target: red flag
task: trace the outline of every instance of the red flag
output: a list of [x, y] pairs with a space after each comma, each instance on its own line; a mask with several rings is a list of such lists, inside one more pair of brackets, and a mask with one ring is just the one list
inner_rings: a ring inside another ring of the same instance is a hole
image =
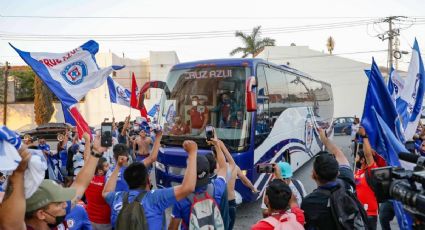
[[91, 139], [91, 132], [89, 127], [87, 123], [77, 109], [76, 106], [72, 106], [69, 110], [76, 123], [77, 129], [77, 131], [79, 139], [82, 139], [82, 137], [85, 132], [89, 134], [89, 135]]
[[131, 97], [130, 104], [131, 108], [134, 108], [138, 109], [137, 90], [138, 91], [137, 83], [135, 78], [134, 71], [132, 74], [131, 95]]
[[133, 108], [137, 109], [139, 110], [142, 117], [144, 117], [148, 122], [149, 120], [149, 119], [147, 115], [147, 111], [145, 107], [144, 106], [140, 106], [137, 95], [138, 88], [134, 73], [132, 73], [132, 79], [131, 90], [131, 94], [130, 107]]

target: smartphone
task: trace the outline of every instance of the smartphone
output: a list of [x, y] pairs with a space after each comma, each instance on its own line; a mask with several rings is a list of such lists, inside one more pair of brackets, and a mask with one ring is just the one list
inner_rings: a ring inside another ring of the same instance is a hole
[[111, 147], [112, 145], [112, 123], [110, 122], [102, 122], [101, 125], [101, 146], [104, 147]]
[[208, 124], [205, 128], [205, 133], [207, 141], [210, 141], [213, 137], [214, 139], [214, 130], [213, 126], [209, 125]]
[[270, 163], [263, 163], [261, 164], [257, 164], [256, 167], [257, 173], [274, 173], [274, 164]]

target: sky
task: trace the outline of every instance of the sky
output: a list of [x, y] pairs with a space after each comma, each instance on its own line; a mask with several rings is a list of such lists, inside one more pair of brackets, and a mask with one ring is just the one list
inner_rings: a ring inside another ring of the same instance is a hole
[[[0, 63], [8, 61], [14, 65], [25, 64], [7, 43], [11, 43], [21, 50], [44, 52], [65, 52], [78, 46], [90, 39], [96, 40], [100, 46], [100, 52], [112, 52], [132, 58], [147, 58], [150, 51], [176, 51], [181, 62], [217, 58], [228, 58], [231, 50], [244, 44], [234, 36], [234, 31], [239, 30], [249, 32], [253, 27], [261, 25], [263, 30], [262, 36], [276, 39], [276, 45], [287, 46], [293, 43], [300, 46], [308, 46], [312, 49], [327, 52], [326, 41], [330, 35], [335, 39], [334, 54], [369, 63], [373, 55], [380, 66], [386, 66], [388, 43], [379, 39], [377, 35], [388, 30], [388, 23], [378, 23], [381, 18], [392, 16], [408, 16], [400, 23], [393, 25], [401, 29], [399, 39], [401, 50], [410, 51], [415, 37], [425, 52], [425, 1], [417, 0], [358, 0], [354, 1], [342, 0], [300, 0], [294, 1], [272, 0], [257, 1], [245, 0], [216, 0], [212, 1], [188, 0], [175, 1], [155, 0], [84, 0], [62, 1], [40, 0], [35, 1], [23, 0], [16, 1], [0, 0]], [[400, 69], [406, 70], [411, 56], [407, 54], [400, 59]], [[341, 28], [334, 27], [343, 22], [351, 26]]]

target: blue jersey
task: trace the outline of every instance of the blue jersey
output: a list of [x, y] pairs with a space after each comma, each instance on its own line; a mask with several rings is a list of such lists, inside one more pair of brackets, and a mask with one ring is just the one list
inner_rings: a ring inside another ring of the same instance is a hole
[[[117, 182], [115, 190], [115, 192], [122, 191], [129, 191], [129, 187], [124, 178], [124, 172], [126, 168], [124, 165], [120, 170], [118, 176]], [[108, 181], [111, 175], [115, 168], [115, 164], [114, 166], [110, 168], [106, 175], [106, 181]]]
[[[174, 192], [174, 188], [168, 188], [164, 189], [160, 189], [149, 191], [148, 190], [141, 202], [143, 207], [148, 225], [150, 230], [158, 230], [166, 228], [166, 223], [164, 223], [165, 217], [165, 210], [176, 202], [176, 200]], [[111, 208], [111, 225], [114, 227], [119, 213], [122, 207], [122, 202], [123, 192], [110, 192], [105, 199], [108, 204]], [[130, 190], [128, 200], [130, 204], [142, 190]]]
[[69, 230], [91, 230], [92, 226], [87, 213], [85, 209], [82, 205], [77, 204], [74, 208], [71, 209], [69, 213], [66, 214], [65, 220]]

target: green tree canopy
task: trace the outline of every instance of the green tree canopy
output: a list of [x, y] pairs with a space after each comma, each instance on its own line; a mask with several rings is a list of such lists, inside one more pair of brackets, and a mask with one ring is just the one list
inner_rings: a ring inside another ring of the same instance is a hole
[[266, 46], [275, 46], [275, 40], [267, 37], [263, 38], [261, 38], [261, 26], [258, 26], [254, 28], [251, 34], [246, 34], [240, 31], [235, 31], [235, 36], [241, 38], [242, 42], [244, 43], [244, 47], [238, 47], [231, 51], [230, 54], [232, 56], [238, 53], [243, 53], [242, 57], [244, 58], [248, 56], [248, 55], [252, 55], [252, 57], [254, 57], [260, 53]]

